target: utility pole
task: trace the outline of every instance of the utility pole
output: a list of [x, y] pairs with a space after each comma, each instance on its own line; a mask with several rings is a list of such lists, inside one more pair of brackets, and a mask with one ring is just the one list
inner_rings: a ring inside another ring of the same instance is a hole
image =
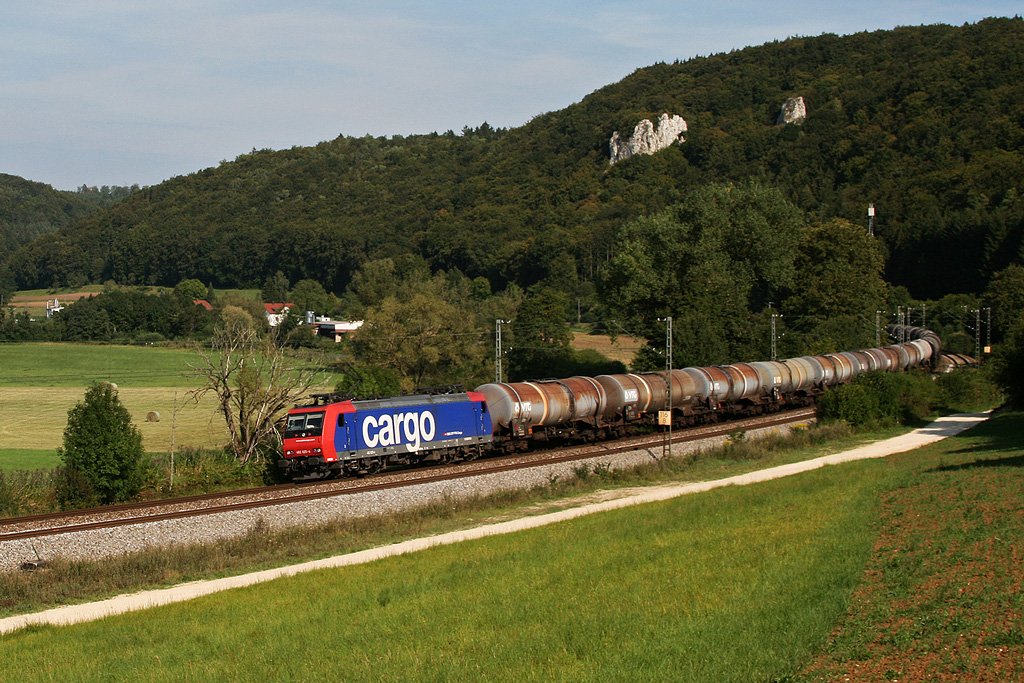
[[169, 452], [170, 464], [169, 489], [173, 492], [175, 473], [175, 439], [176, 419], [178, 411], [177, 397], [177, 393], [175, 390], [172, 407], [172, 417], [170, 439], [170, 454]]
[[880, 323], [881, 311], [876, 309], [875, 316], [875, 344], [876, 348], [881, 347]]
[[874, 226], [875, 208], [873, 203], [869, 203], [867, 211], [868, 221], [868, 236], [874, 236]]
[[922, 319], [921, 328], [927, 328], [926, 311], [926, 303], [922, 303]]
[[671, 454], [672, 432], [672, 369], [673, 363], [672, 358], [673, 350], [672, 317], [668, 316], [660, 320], [666, 322], [666, 347], [665, 351], [666, 357], [666, 408], [665, 415], [659, 415], [659, 424], [667, 424], [666, 438], [663, 442], [662, 455], [662, 459], [666, 458]]
[[980, 333], [977, 324], [972, 328], [969, 315], [970, 313], [975, 312], [975, 309], [970, 309], [964, 304], [961, 308], [963, 313], [960, 322], [963, 328], [967, 331], [972, 332], [976, 342], [976, 353], [977, 355], [978, 340]]
[[974, 310], [975, 314], [975, 335], [976, 341], [975, 358], [978, 363], [981, 359], [981, 337], [980, 333], [981, 331], [981, 311], [980, 308]]
[[[986, 327], [986, 343], [984, 351], [987, 355], [991, 353], [991, 334], [992, 330], [991, 315], [991, 307], [985, 307], [987, 320]], [[982, 361], [979, 357], [978, 362]]]
[[510, 322], [508, 320], [496, 319], [495, 326], [495, 383], [501, 383], [503, 374], [502, 361], [503, 357], [502, 342], [502, 324]]
[[777, 321], [776, 323], [777, 315], [772, 312], [771, 319], [771, 359], [776, 361], [778, 356], [777, 351]]

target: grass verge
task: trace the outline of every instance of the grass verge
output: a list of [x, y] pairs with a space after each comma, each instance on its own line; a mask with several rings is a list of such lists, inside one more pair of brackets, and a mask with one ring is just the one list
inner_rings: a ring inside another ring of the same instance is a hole
[[[349, 680], [681, 680], [766, 680], [792, 670], [820, 644], [855, 584], [870, 545], [877, 481], [824, 470], [799, 478], [752, 488], [739, 487], [574, 521], [509, 537], [495, 538], [335, 572], [317, 573], [158, 610], [61, 630], [39, 629], [0, 640], [0, 653], [14, 678], [49, 670], [83, 680], [117, 677], [180, 680], [202, 675], [207, 680], [329, 678], [341, 671]], [[352, 646], [325, 650], [322, 633]], [[729, 646], [710, 650], [712, 642]]]
[[[104, 598], [121, 593], [261, 569], [365, 549], [399, 541], [571, 506], [581, 497], [603, 490], [666, 482], [711, 480], [840, 451], [896, 433], [897, 429], [853, 434], [843, 425], [830, 425], [797, 432], [791, 437], [775, 436], [756, 441], [738, 440], [729, 445], [685, 458], [651, 463], [628, 471], [580, 465], [572, 478], [555, 479], [540, 489], [508, 492], [483, 498], [432, 505], [414, 511], [372, 518], [342, 520], [314, 527], [269, 534], [258, 528], [254, 537], [212, 546], [157, 549], [97, 563], [56, 561], [45, 572], [0, 574], [0, 615], [29, 612], [49, 607]], [[189, 475], [201, 479], [203, 472]]]
[[[31, 680], [66, 675], [82, 681], [114, 678], [233, 680], [329, 678], [388, 680], [768, 680], [842, 677], [843, 665], [877, 659], [876, 645], [889, 648], [897, 665], [917, 651], [931, 653], [938, 646], [928, 634], [954, 632], [973, 654], [963, 679], [1003, 660], [981, 657], [977, 648], [1004, 648], [1020, 663], [1020, 558], [1015, 555], [1024, 538], [1021, 509], [1024, 415], [1011, 412], [960, 436], [911, 454], [826, 469], [753, 487], [733, 488], [583, 519], [509, 537], [495, 538], [343, 570], [317, 573], [152, 611], [66, 629], [37, 628], [0, 640], [0, 655], [12, 676]], [[504, 504], [482, 500], [457, 511], [444, 506], [401, 520], [367, 520], [357, 525], [334, 525], [335, 543], [356, 549], [375, 537], [416, 536], [474, 522], [568, 487], [574, 489], [626, 478], [598, 471], [578, 483], [558, 482], [542, 493], [510, 495]], [[305, 555], [290, 540], [298, 534], [319, 545], [326, 530], [277, 535], [255, 528], [248, 539], [204, 551], [214, 564], [233, 553], [253, 556], [241, 547], [259, 548], [261, 565], [279, 564], [282, 554]], [[724, 453], [702, 459], [724, 469], [748, 467], [751, 456]], [[934, 657], [902, 675], [932, 678]], [[974, 552], [1001, 544], [1007, 548], [975, 563]], [[822, 645], [845, 610], [847, 617], [827, 648]], [[866, 565], [869, 569], [850, 608], [848, 600]], [[943, 583], [951, 568], [968, 580]], [[907, 618], [892, 607], [926, 609]], [[325, 648], [324, 634], [346, 647]], [[983, 542], [985, 531], [995, 529], [998, 541]], [[335, 553], [329, 538], [317, 556]], [[864, 590], [878, 602], [859, 604]], [[778, 451], [768, 459], [799, 459]], [[15, 577], [32, 583], [44, 573]], [[860, 679], [877, 681], [888, 669]], [[883, 579], [870, 591], [873, 571]], [[962, 512], [945, 514], [957, 500]], [[931, 523], [916, 522], [926, 509]], [[963, 595], [973, 580], [977, 592]]]

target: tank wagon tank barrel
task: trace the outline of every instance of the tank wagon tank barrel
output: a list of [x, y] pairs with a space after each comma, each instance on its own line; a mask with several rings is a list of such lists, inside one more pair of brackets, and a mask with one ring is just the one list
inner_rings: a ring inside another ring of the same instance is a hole
[[613, 433], [624, 423], [644, 422], [651, 424], [659, 412], [668, 409], [670, 387], [672, 414], [684, 420], [711, 413], [755, 413], [778, 408], [781, 403], [801, 404], [810, 402], [815, 395], [833, 385], [846, 383], [866, 372], [903, 370], [925, 364], [935, 357], [940, 345], [939, 337], [926, 328], [890, 326], [889, 333], [896, 337], [902, 333], [909, 341], [884, 347], [767, 361], [740, 362], [721, 366], [691, 367], [658, 372], [614, 374], [536, 382], [490, 383], [476, 389], [485, 396], [490, 407], [496, 437], [510, 433], [517, 437], [551, 434], [569, 435], [606, 430]]

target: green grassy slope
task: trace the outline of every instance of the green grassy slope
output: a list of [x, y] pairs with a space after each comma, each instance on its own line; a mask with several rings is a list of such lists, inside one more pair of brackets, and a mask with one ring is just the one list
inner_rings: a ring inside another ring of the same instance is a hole
[[[881, 599], [898, 601], [922, 594], [932, 577], [914, 556], [906, 563], [884, 554], [894, 507], [906, 491], [915, 491], [900, 513], [941, 518], [951, 491], [969, 491], [973, 508], [992, 512], [936, 525], [923, 550], [935, 566], [954, 571], [971, 558], [926, 550], [961, 545], [993, 523], [1008, 549], [1024, 543], [1024, 519], [1017, 513], [1024, 472], [1017, 464], [1024, 455], [1024, 415], [1011, 413], [963, 435], [922, 450], [883, 460], [839, 466], [752, 487], [734, 488], [596, 516], [515, 535], [454, 546], [352, 568], [306, 575], [179, 605], [70, 628], [39, 628], [0, 640], [0, 657], [18, 680], [40, 680], [59, 675], [87, 681], [113, 678], [233, 680], [590, 680], [753, 681], [812, 675], [807, 669], [850, 604], [851, 592], [882, 576]], [[913, 635], [936, 630], [951, 617], [948, 600], [957, 600], [973, 619], [957, 621], [973, 640], [997, 630], [1005, 615], [991, 608], [975, 614], [961, 592], [950, 591], [914, 620]], [[1020, 610], [1012, 581], [992, 581], [974, 571], [986, 601]], [[873, 629], [891, 633], [901, 625], [869, 604], [864, 614]], [[997, 642], [1020, 662], [1021, 641], [999, 635]], [[990, 555], [1002, 567], [1015, 573], [1013, 553]], [[942, 670], [940, 662], [913, 670], [924, 676]], [[911, 534], [901, 536], [913, 549], [925, 540]], [[1020, 611], [1003, 630], [1014, 634]]]

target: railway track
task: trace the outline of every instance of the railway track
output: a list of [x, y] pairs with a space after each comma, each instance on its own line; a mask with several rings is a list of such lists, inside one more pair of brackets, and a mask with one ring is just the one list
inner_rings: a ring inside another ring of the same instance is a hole
[[[0, 520], [0, 543], [88, 531], [175, 520], [240, 510], [248, 510], [333, 497], [353, 495], [430, 483], [448, 481], [566, 462], [581, 461], [615, 454], [644, 450], [660, 450], [665, 443], [665, 435], [660, 433], [606, 442], [561, 448], [533, 453], [491, 457], [483, 460], [442, 466], [385, 472], [368, 479], [348, 479], [300, 484], [289, 484], [111, 506], [85, 510], [18, 517]], [[672, 444], [676, 444], [720, 437], [737, 431], [772, 427], [806, 420], [814, 416], [814, 408], [802, 408], [769, 415], [702, 426], [673, 432]]]

